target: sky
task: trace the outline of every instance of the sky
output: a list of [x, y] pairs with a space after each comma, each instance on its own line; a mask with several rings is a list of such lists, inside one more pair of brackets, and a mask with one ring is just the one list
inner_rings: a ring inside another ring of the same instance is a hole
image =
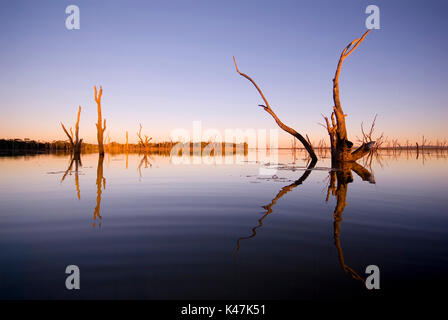
[[[142, 132], [157, 141], [168, 140], [174, 129], [182, 128], [191, 132], [195, 121], [201, 121], [203, 129], [213, 128], [223, 133], [225, 129], [277, 129], [273, 119], [257, 105], [263, 102], [250, 82], [236, 73], [232, 57], [236, 57], [240, 71], [249, 74], [262, 89], [275, 112], [284, 123], [309, 136], [312, 141], [327, 139], [326, 130], [317, 124], [323, 120], [321, 114], [330, 115], [332, 108], [332, 80], [341, 51], [349, 42], [365, 33], [366, 7], [372, 3], [380, 8], [380, 29], [371, 32], [352, 55], [345, 60], [340, 79], [341, 100], [347, 122], [349, 138], [354, 142], [360, 134], [360, 124], [369, 125], [377, 113], [376, 130], [401, 141], [420, 141], [423, 134], [429, 140], [448, 138], [446, 127], [448, 112], [446, 102], [448, 65], [446, 36], [448, 7], [447, 1], [350, 0], [271, 1], [99, 1], [56, 0], [52, 1], [0, 1], [0, 138], [26, 138], [48, 141], [67, 138], [59, 125], [61, 120], [67, 127], [74, 126], [78, 105], [82, 106], [80, 133], [85, 142], [96, 143], [96, 104], [94, 100], [94, 85], [103, 87], [102, 112], [107, 121], [107, 133], [111, 141], [124, 142], [127, 129], [130, 142], [136, 142], [139, 123], [143, 126]], [[67, 30], [65, 7], [74, 4], [80, 8], [80, 30]], [[292, 137], [286, 133], [280, 133], [280, 146], [290, 146]]]

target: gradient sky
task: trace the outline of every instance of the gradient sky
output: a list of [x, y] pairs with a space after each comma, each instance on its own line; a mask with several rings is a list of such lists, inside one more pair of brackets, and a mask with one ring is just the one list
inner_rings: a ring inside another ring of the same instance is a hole
[[[64, 1], [1, 1], [0, 8], [0, 138], [26, 138], [46, 140], [66, 139], [58, 121], [70, 126], [74, 123], [78, 105], [82, 106], [80, 133], [86, 142], [96, 143], [96, 106], [93, 96], [93, 85], [103, 85], [103, 116], [107, 118], [108, 132], [112, 141], [124, 142], [126, 129], [130, 135], [130, 142], [135, 142], [138, 125], [142, 123], [144, 132], [158, 141], [165, 140], [176, 127], [191, 130], [194, 119], [202, 121], [203, 128], [249, 128], [262, 129], [277, 128], [273, 119], [256, 105], [263, 102], [252, 84], [235, 73], [232, 56], [236, 56], [240, 70], [252, 76], [261, 87], [280, 119], [315, 141], [327, 137], [326, 131], [316, 123], [322, 122], [321, 113], [328, 115], [332, 107], [332, 80], [341, 50], [352, 40], [365, 33], [366, 5], [377, 4], [381, 11], [381, 29], [372, 31], [358, 48], [344, 63], [340, 81], [342, 106], [347, 115], [349, 137], [355, 142], [362, 121], [368, 124], [377, 113], [377, 129], [390, 137], [414, 141], [424, 134], [429, 139], [446, 138], [448, 71], [446, 34], [448, 9], [448, 1], [242, 1]], [[74, 3], [80, 7], [81, 29], [68, 31], [65, 27], [65, 7]], [[281, 133], [281, 145], [290, 145], [290, 136]]]

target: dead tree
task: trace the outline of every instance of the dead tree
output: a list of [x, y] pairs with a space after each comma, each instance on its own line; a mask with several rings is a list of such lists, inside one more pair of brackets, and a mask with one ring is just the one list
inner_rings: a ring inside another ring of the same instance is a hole
[[94, 89], [95, 91], [95, 100], [97, 104], [98, 117], [98, 121], [96, 124], [97, 130], [98, 150], [100, 155], [104, 155], [104, 148], [103, 144], [104, 140], [103, 136], [104, 132], [106, 129], [106, 119], [102, 120], [101, 105], [102, 89], [101, 85], [100, 88], [99, 93], [97, 93], [97, 89], [95, 85]]
[[81, 109], [81, 106], [79, 106], [76, 124], [75, 125], [75, 136], [73, 136], [73, 132], [71, 127], [70, 129], [70, 133], [68, 132], [62, 122], [61, 121], [61, 125], [63, 129], [67, 136], [68, 136], [71, 147], [71, 151], [73, 152], [74, 158], [77, 161], [80, 157], [82, 141], [82, 139], [79, 139], [79, 125]]
[[145, 138], [144, 141], [141, 135], [142, 126], [140, 123], [140, 127], [138, 133], [137, 131], [137, 135], [140, 141], [139, 142], [144, 148], [146, 154], [149, 150], [149, 143], [152, 139], [152, 137], [148, 137], [147, 135], [144, 135]]
[[126, 142], [125, 149], [127, 153], [129, 151], [128, 138], [128, 131], [126, 131]]
[[339, 94], [339, 77], [341, 70], [343, 61], [353, 52], [364, 39], [370, 30], [368, 30], [362, 37], [354, 40], [345, 47], [341, 54], [333, 81], [333, 95], [334, 105], [331, 117], [332, 122], [330, 126], [328, 118], [324, 117], [326, 121], [328, 133], [330, 137], [332, 156], [332, 165], [337, 168], [341, 163], [348, 162], [353, 162], [361, 158], [369, 153], [370, 149], [374, 146], [375, 142], [373, 141], [362, 143], [360, 147], [353, 151], [352, 152], [353, 143], [348, 140], [345, 120], [346, 114], [344, 114], [340, 101]]
[[422, 138], [422, 142], [421, 147], [423, 152], [424, 147], [425, 148], [427, 142], [427, 138], [426, 140], [423, 134]]
[[265, 103], [265, 105], [258, 105], [261, 107], [272, 116], [280, 128], [287, 132], [298, 139], [303, 145], [308, 152], [313, 161], [317, 161], [317, 157], [310, 142], [306, 140], [303, 136], [293, 129], [285, 125], [277, 116], [272, 109], [264, 95], [261, 90], [251, 77], [239, 71], [235, 58], [233, 57], [237, 73], [249, 80], [255, 87], [258, 91]]

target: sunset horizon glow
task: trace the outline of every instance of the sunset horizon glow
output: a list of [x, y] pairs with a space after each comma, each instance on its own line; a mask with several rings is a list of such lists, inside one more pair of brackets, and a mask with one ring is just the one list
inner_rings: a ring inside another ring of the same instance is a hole
[[[238, 59], [239, 68], [258, 83], [281, 120], [304, 135], [308, 135], [313, 143], [328, 139], [328, 133], [318, 123], [324, 122], [321, 115], [329, 116], [332, 109], [332, 80], [340, 53], [345, 46], [364, 32], [365, 8], [370, 3], [366, 1], [347, 1], [339, 4], [323, 0], [318, 7], [311, 1], [285, 1], [280, 5], [274, 2], [232, 1], [224, 3], [197, 1], [194, 6], [184, 3], [166, 4], [137, 1], [129, 6], [103, 1], [75, 1], [81, 12], [81, 26], [79, 30], [67, 30], [64, 23], [66, 2], [59, 3], [23, 1], [2, 3], [0, 39], [3, 45], [0, 63], [0, 101], [3, 115], [0, 119], [0, 139], [26, 139], [45, 141], [67, 140], [59, 122], [69, 127], [74, 125], [78, 105], [82, 106], [80, 133], [85, 143], [96, 143], [96, 109], [93, 86], [103, 86], [103, 115], [108, 125], [105, 135], [115, 142], [125, 143], [126, 130], [129, 134], [129, 143], [136, 143], [139, 123], [154, 142], [170, 141], [171, 131], [181, 128], [191, 132], [193, 121], [201, 121], [204, 129], [212, 128], [224, 134], [225, 129], [243, 129], [268, 130], [278, 128], [272, 118], [257, 105], [263, 102], [254, 87], [235, 72], [232, 55]], [[403, 144], [420, 142], [423, 136], [433, 144], [448, 138], [445, 121], [448, 115], [444, 96], [448, 81], [445, 76], [448, 70], [445, 55], [448, 45], [442, 40], [447, 6], [444, 2], [410, 4], [404, 1], [376, 1], [382, 12], [381, 29], [372, 31], [361, 45], [344, 63], [341, 74], [341, 101], [348, 120], [347, 125], [349, 138], [354, 142], [361, 136], [360, 125], [368, 128], [377, 114], [375, 131]], [[291, 147], [293, 137], [279, 130], [279, 147]]]

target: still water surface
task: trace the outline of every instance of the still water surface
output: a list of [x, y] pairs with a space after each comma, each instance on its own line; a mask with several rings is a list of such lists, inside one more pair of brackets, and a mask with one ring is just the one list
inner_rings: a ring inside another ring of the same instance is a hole
[[[267, 166], [253, 161], [234, 164], [206, 164], [199, 158], [189, 164], [175, 164], [169, 156], [126, 154], [107, 154], [102, 160], [95, 154], [82, 155], [82, 163], [70, 163], [69, 155], [45, 155], [0, 157], [0, 299], [69, 299], [73, 298], [132, 299], [350, 299], [376, 297], [427, 296], [437, 287], [446, 287], [448, 276], [448, 153], [428, 152], [418, 157], [415, 152], [381, 152], [380, 161], [373, 159], [371, 166], [352, 171], [353, 181], [329, 173], [330, 159], [320, 160], [312, 171], [306, 171], [307, 162], [303, 154], [280, 149], [277, 171], [261, 170]], [[381, 270], [380, 290], [370, 292], [363, 284], [367, 265], [377, 265]], [[65, 267], [72, 264], [79, 266], [81, 273], [81, 290], [65, 289]]]

